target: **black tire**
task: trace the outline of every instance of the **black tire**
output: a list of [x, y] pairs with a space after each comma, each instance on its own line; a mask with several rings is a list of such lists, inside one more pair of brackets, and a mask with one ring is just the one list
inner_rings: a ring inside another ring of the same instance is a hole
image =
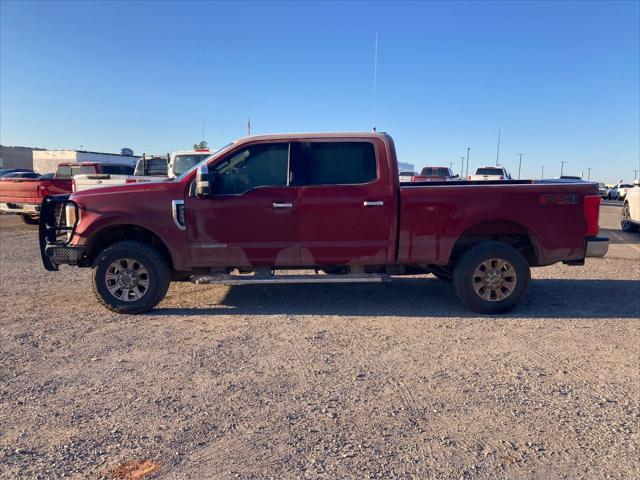
[[30, 216], [28, 215], [20, 215], [22, 222], [29, 225], [38, 225], [39, 223], [39, 218]]
[[[466, 251], [458, 261], [454, 270], [453, 279], [454, 287], [457, 295], [468, 307], [477, 312], [485, 314], [496, 314], [508, 312], [517, 306], [527, 293], [530, 281], [530, 269], [527, 261], [521, 253], [510, 245], [500, 242], [491, 241], [479, 244]], [[485, 262], [489, 262], [493, 268], [492, 259], [498, 259], [508, 263], [510, 268], [503, 270], [491, 269], [497, 273], [499, 278], [505, 278], [504, 282], [498, 288], [488, 287], [482, 288], [479, 281], [474, 280], [476, 270]], [[486, 299], [476, 292], [476, 288], [480, 288], [482, 293], [496, 299]], [[512, 288], [507, 281], [510, 277], [513, 284]], [[509, 276], [504, 274], [508, 272], [516, 274]], [[506, 296], [500, 300], [501, 294]]]
[[[92, 280], [94, 291], [100, 303], [114, 312], [129, 314], [139, 314], [147, 312], [154, 308], [166, 295], [170, 282], [171, 276], [170, 269], [165, 259], [152, 245], [138, 241], [121, 241], [104, 248], [94, 260]], [[117, 282], [112, 279], [107, 279], [107, 271], [113, 277], [113, 271], [109, 269], [120, 260], [123, 267], [128, 267], [128, 260], [132, 260], [133, 264], [127, 271], [136, 271], [135, 264], [138, 264], [138, 272], [144, 272], [139, 275], [140, 284], [131, 289], [121, 288], [120, 298], [116, 297], [118, 290], [112, 294], [107, 286], [107, 282], [113, 282], [112, 289], [118, 288]], [[140, 295], [140, 297], [127, 300], [122, 298], [126, 295], [128, 299], [129, 295]], [[141, 293], [142, 284], [145, 280], [147, 285]]]
[[623, 231], [631, 233], [637, 233], [640, 229], [639, 225], [631, 222], [630, 214], [630, 210], [629, 203], [625, 202], [622, 209], [621, 216], [621, 227]]

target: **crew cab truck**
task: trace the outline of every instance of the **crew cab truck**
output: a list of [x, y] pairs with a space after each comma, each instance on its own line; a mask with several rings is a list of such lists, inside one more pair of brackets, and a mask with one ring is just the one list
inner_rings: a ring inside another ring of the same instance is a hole
[[598, 237], [599, 197], [596, 184], [538, 184], [528, 181], [399, 183], [393, 138], [383, 133], [258, 135], [238, 140], [172, 181], [89, 190], [68, 196], [49, 196], [43, 201], [40, 225], [40, 250], [45, 269], [54, 271], [62, 264], [93, 268], [93, 288], [101, 304], [114, 311], [124, 313], [146, 313], [163, 299], [172, 280], [188, 280], [200, 284], [229, 284], [305, 282], [381, 282], [400, 275], [432, 272], [442, 280], [452, 282], [460, 299], [473, 310], [484, 313], [502, 313], [515, 307], [527, 292], [531, 267], [563, 262], [573, 265], [583, 265], [586, 257], [602, 257], [608, 249], [608, 239]]
[[92, 162], [72, 163], [60, 163], [53, 178], [0, 178], [0, 212], [18, 214], [24, 223], [37, 225], [41, 202], [48, 195], [62, 194], [72, 192], [72, 180], [75, 175], [86, 174], [104, 174], [118, 172], [131, 168], [124, 165]]

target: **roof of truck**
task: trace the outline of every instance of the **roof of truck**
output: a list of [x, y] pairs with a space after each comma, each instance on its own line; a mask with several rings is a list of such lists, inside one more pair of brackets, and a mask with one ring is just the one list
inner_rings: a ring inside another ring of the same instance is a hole
[[334, 138], [352, 138], [356, 137], [363, 138], [387, 138], [390, 136], [385, 132], [315, 132], [311, 133], [288, 133], [272, 134], [254, 135], [237, 139], [234, 143], [242, 143], [259, 140], [282, 140], [295, 138], [298, 139]]

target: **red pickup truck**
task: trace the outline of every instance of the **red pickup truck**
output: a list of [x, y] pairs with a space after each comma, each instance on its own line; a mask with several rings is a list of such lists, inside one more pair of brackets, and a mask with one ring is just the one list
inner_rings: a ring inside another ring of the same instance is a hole
[[383, 133], [258, 135], [236, 141], [174, 180], [85, 191], [68, 196], [47, 197], [42, 204], [40, 227], [40, 248], [45, 269], [56, 270], [61, 263], [93, 268], [93, 288], [101, 304], [118, 313], [148, 312], [164, 298], [171, 280], [224, 284], [304, 282], [380, 282], [394, 276], [429, 272], [454, 284], [457, 295], [473, 310], [484, 313], [501, 313], [514, 308], [526, 293], [530, 279], [530, 267], [563, 262], [574, 265], [584, 264], [585, 257], [604, 257], [609, 239], [597, 237], [600, 199], [596, 183], [536, 183], [526, 181], [399, 183], [395, 149], [391, 137]]
[[0, 212], [19, 214], [26, 224], [37, 224], [41, 204], [46, 195], [52, 195], [68, 193], [72, 192], [72, 182], [73, 176], [83, 174], [99, 174], [112, 173], [131, 174], [133, 169], [126, 165], [89, 162], [80, 163], [60, 163], [53, 178], [37, 178], [33, 179], [21, 178], [0, 178]]

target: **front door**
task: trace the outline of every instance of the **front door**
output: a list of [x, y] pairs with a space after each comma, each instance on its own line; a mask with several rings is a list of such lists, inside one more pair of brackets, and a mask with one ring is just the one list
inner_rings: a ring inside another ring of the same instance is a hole
[[298, 187], [290, 185], [289, 143], [268, 143], [245, 146], [233, 151], [209, 167], [213, 175], [213, 191], [208, 198], [188, 197], [186, 206], [187, 224], [193, 265], [197, 267], [248, 267], [265, 266], [294, 267], [300, 265], [298, 231], [299, 210], [298, 201]]

